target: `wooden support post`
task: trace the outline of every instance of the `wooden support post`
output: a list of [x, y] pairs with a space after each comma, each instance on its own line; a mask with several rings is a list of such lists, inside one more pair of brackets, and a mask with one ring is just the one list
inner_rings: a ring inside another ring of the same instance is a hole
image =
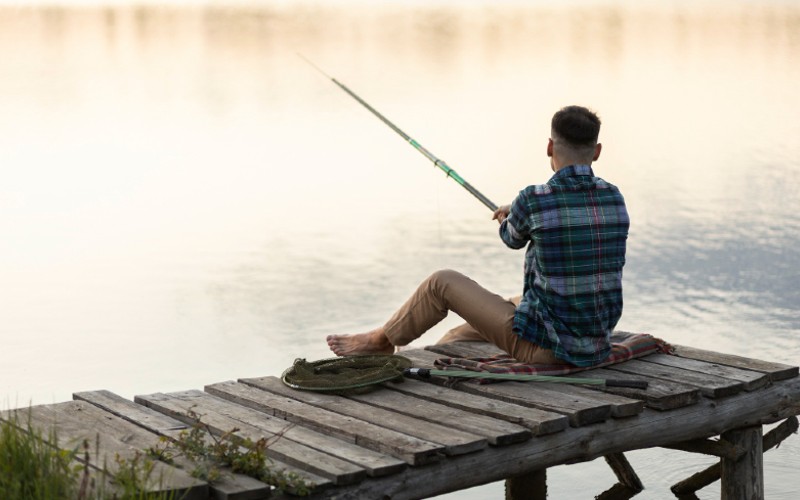
[[608, 490], [595, 497], [595, 500], [629, 500], [638, 494], [640, 492], [631, 489], [621, 483], [617, 483]]
[[614, 485], [608, 490], [597, 496], [595, 500], [626, 500], [631, 498], [643, 490], [644, 488], [639, 478], [623, 453], [615, 453], [604, 456], [604, 458], [618, 479], [618, 483]]
[[505, 500], [547, 500], [546, 468], [529, 473], [511, 477], [506, 479], [505, 484]]
[[[721, 471], [721, 463], [718, 462], [702, 471], [695, 474], [684, 480], [677, 483], [671, 487], [671, 491], [679, 498], [684, 499], [696, 498], [693, 494], [700, 489], [720, 479]], [[797, 417], [792, 416], [773, 429], [764, 436], [762, 448], [764, 452], [775, 447], [792, 434], [798, 431], [799, 425]]]
[[622, 453], [615, 453], [604, 456], [606, 461], [612, 469], [618, 479], [619, 483], [629, 489], [638, 493], [644, 489], [643, 485], [641, 481], [626, 458]]
[[763, 446], [762, 427], [758, 425], [729, 431], [722, 434], [720, 439], [745, 450], [745, 454], [740, 460], [736, 461], [724, 458], [721, 461], [721, 500], [728, 500], [746, 499], [751, 500], [764, 500], [763, 453]]
[[700, 472], [694, 474], [688, 478], [673, 485], [670, 490], [678, 497], [681, 498], [687, 497], [697, 491], [711, 484], [720, 479], [721, 469], [721, 464], [718, 462]]

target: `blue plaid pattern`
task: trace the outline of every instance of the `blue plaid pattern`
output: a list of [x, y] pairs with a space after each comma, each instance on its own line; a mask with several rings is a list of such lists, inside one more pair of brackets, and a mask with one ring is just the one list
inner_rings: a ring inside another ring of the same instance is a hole
[[554, 351], [555, 356], [578, 366], [592, 366], [603, 362], [611, 350], [609, 338], [622, 313], [622, 270], [624, 265], [629, 219], [623, 197], [616, 187], [595, 176], [589, 165], [573, 165], [561, 169], [545, 184], [526, 187], [512, 203], [509, 217], [500, 225], [500, 235], [507, 246], [517, 249], [527, 246], [525, 262], [523, 295], [514, 317], [514, 331], [523, 338]]

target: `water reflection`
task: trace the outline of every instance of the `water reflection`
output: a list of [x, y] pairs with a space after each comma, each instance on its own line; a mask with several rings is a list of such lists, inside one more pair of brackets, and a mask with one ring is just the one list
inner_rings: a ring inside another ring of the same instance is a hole
[[[620, 329], [652, 332], [674, 342], [794, 363], [799, 361], [800, 245], [799, 148], [800, 8], [783, 2], [571, 5], [438, 4], [431, 6], [268, 2], [253, 6], [130, 6], [91, 8], [0, 8], [0, 134], [4, 160], [0, 197], [0, 301], [0, 338], [6, 358], [0, 369], [0, 394], [13, 402], [67, 400], [73, 391], [97, 388], [98, 383], [122, 395], [184, 389], [231, 378], [280, 373], [296, 356], [327, 357], [322, 337], [329, 332], [365, 329], [381, 322], [425, 275], [443, 266], [459, 269], [502, 295], [518, 294], [522, 255], [500, 247], [488, 211], [295, 55], [301, 51], [348, 85], [449, 164], [497, 204], [507, 202], [522, 186], [549, 178], [544, 152], [550, 115], [564, 103], [593, 105], [604, 119], [604, 151], [596, 172], [623, 189], [633, 218], [625, 283], [625, 311]], [[550, 494], [565, 498], [583, 498], [587, 468], [605, 478], [606, 464], [582, 464], [573, 481], [569, 467], [555, 473]], [[791, 440], [767, 457], [771, 473], [789, 477], [779, 462], [796, 463], [796, 447]], [[648, 487], [668, 491], [663, 473], [645, 468], [640, 474]], [[789, 498], [778, 489], [787, 481], [775, 481], [769, 498]], [[600, 479], [589, 489], [599, 492], [609, 485]], [[449, 318], [430, 340], [458, 319]], [[643, 451], [639, 463], [657, 462]]]
[[[4, 9], [0, 18], [2, 120], [8, 163], [15, 168], [3, 191], [4, 221], [19, 243], [3, 249], [28, 266], [21, 254], [59, 256], [59, 251], [112, 251], [91, 229], [99, 227], [126, 241], [160, 238], [189, 222], [186, 229], [215, 235], [233, 219], [242, 221], [240, 235], [257, 223], [293, 237], [292, 226], [274, 214], [304, 195], [327, 206], [321, 238], [341, 254], [364, 254], [362, 241], [342, 242], [342, 219], [366, 202], [373, 210], [359, 211], [360, 223], [380, 232], [387, 214], [402, 214], [413, 233], [428, 223], [415, 207], [437, 202], [437, 237], [422, 243], [439, 250], [471, 231], [491, 248], [493, 237], [460, 195], [428, 188], [432, 177], [383, 130], [307, 71], [294, 55], [300, 50], [345, 73], [391, 116], [423, 137], [496, 201], [508, 200], [519, 186], [548, 177], [545, 169], [532, 169], [542, 154], [530, 138], [547, 136], [545, 116], [568, 99], [596, 102], [608, 125], [601, 174], [622, 186], [636, 216], [628, 271], [629, 305], [667, 303], [662, 314], [693, 322], [714, 310], [687, 296], [710, 296], [712, 304], [751, 316], [770, 303], [769, 321], [784, 331], [795, 331], [797, 249], [796, 142], [797, 122], [789, 119], [797, 109], [798, 10], [789, 5], [676, 8], [607, 6], [598, 8], [494, 7], [408, 9], [398, 6], [357, 10], [326, 6], [280, 4], [250, 9], [153, 7]], [[47, 238], [70, 242], [64, 250], [47, 249]], [[33, 235], [31, 216], [45, 229]], [[164, 243], [179, 252], [180, 244]]]

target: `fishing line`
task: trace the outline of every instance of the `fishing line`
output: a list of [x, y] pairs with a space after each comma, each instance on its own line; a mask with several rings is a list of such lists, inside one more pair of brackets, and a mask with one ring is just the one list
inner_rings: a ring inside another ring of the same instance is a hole
[[472, 186], [442, 160], [438, 158], [412, 138], [346, 86], [328, 74], [302, 54], [298, 53], [297, 55], [326, 78], [332, 82], [358, 102], [414, 147], [418, 151], [431, 161], [435, 166], [444, 171], [446, 175], [454, 180], [474, 196], [493, 212], [498, 209], [497, 205], [492, 202], [476, 189]]

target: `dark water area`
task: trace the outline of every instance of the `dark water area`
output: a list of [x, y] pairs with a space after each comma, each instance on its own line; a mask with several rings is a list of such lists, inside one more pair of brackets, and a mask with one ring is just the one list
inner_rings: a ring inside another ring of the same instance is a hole
[[[487, 209], [297, 56], [300, 52], [355, 91], [448, 164], [495, 203], [508, 203], [521, 188], [550, 178], [545, 150], [552, 112], [567, 104], [584, 104], [598, 111], [603, 121], [603, 153], [594, 171], [623, 190], [632, 221], [624, 279], [625, 307], [619, 329], [648, 332], [675, 343], [793, 364], [800, 363], [800, 93], [800, 8], [793, 2], [309, 2], [127, 4], [36, 7], [0, 4], [0, 304], [0, 394], [6, 407], [66, 401], [78, 390], [107, 389], [124, 396], [189, 389], [228, 379], [279, 374], [297, 357], [326, 358], [325, 334], [363, 331], [382, 323], [421, 280], [438, 268], [456, 268], [503, 296], [519, 294], [523, 254], [503, 247]], [[636, 499], [672, 498], [668, 486], [709, 465], [709, 459], [668, 450], [640, 450], [628, 456], [647, 488]], [[603, 460], [549, 470], [550, 498], [592, 498], [616, 482]], [[765, 456], [767, 499], [795, 498], [800, 445], [792, 438]], [[458, 498], [503, 498], [502, 485], [491, 484], [458, 494]], [[450, 317], [414, 345], [431, 344], [459, 319]], [[712, 485], [699, 498], [720, 497]]]

